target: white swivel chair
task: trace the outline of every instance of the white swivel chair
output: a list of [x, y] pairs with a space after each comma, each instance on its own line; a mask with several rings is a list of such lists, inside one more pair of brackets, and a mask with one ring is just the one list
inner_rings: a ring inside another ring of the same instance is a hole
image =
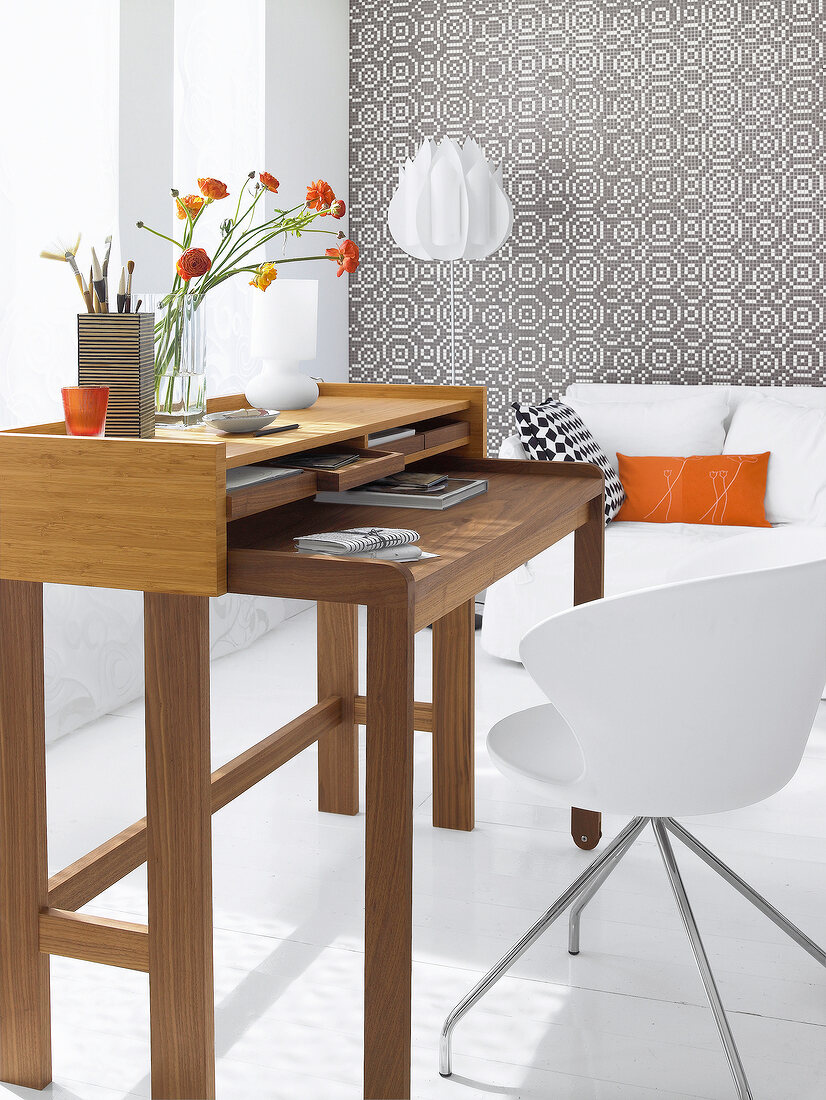
[[526, 634], [519, 651], [525, 667], [552, 702], [517, 713], [496, 724], [488, 736], [488, 752], [502, 773], [559, 796], [563, 804], [596, 807], [608, 812], [634, 815], [628, 825], [525, 935], [447, 1016], [440, 1039], [440, 1073], [451, 1075], [451, 1033], [459, 1020], [570, 905], [569, 952], [579, 954], [581, 912], [650, 821], [741, 1100], [751, 1100], [751, 1093], [674, 856], [669, 834], [680, 840], [825, 967], [826, 954], [674, 819], [728, 811], [754, 804], [778, 791], [791, 779], [799, 764], [818, 708], [826, 665], [826, 560], [755, 572], [691, 581], [593, 602], [551, 617]]

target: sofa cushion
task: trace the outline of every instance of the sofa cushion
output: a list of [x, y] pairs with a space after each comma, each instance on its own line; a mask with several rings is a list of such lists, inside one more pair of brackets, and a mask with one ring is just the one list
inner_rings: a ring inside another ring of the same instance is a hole
[[740, 405], [735, 413], [725, 442], [724, 453], [729, 454], [755, 450], [771, 450], [765, 504], [767, 519], [772, 523], [787, 523], [826, 526], [826, 409], [799, 407], [779, 398], [757, 397]]
[[682, 523], [730, 526], [768, 527], [764, 506], [769, 451], [762, 454], [673, 457], [633, 456], [618, 455], [620, 478], [627, 496], [616, 521], [636, 521], [658, 523]]
[[[589, 396], [580, 386], [576, 397], [565, 400], [580, 416], [604, 451], [614, 470], [618, 472], [617, 454], [649, 456], [672, 455], [715, 455], [723, 452], [728, 404], [724, 392], [689, 392], [683, 396], [674, 396], [669, 399], [607, 401]], [[754, 449], [760, 452], [769, 448], [763, 445]]]
[[530, 459], [584, 462], [597, 465], [605, 475], [605, 516], [607, 524], [617, 514], [624, 498], [623, 489], [616, 472], [581, 419], [571, 408], [559, 401], [551, 400], [537, 405], [514, 403], [517, 427], [521, 441]]

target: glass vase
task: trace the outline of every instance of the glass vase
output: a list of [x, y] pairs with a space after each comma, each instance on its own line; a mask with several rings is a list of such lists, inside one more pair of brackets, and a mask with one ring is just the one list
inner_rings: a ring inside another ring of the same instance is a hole
[[204, 308], [193, 295], [183, 294], [173, 298], [167, 295], [144, 295], [144, 308], [155, 313], [155, 386], [156, 426], [171, 428], [186, 428], [200, 423], [206, 410], [206, 332]]

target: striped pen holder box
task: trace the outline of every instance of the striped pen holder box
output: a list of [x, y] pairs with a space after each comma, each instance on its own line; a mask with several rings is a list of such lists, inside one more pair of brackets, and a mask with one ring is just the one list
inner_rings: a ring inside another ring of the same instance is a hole
[[104, 385], [109, 387], [109, 400], [105, 429], [105, 436], [152, 438], [155, 434], [154, 335], [154, 313], [78, 314], [78, 385]]

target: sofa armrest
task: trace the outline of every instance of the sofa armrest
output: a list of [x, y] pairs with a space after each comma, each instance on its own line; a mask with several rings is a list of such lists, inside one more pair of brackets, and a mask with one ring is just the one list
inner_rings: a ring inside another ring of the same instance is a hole
[[521, 460], [525, 460], [529, 457], [521, 443], [518, 435], [512, 435], [504, 439], [499, 447], [498, 458], [502, 459]]

